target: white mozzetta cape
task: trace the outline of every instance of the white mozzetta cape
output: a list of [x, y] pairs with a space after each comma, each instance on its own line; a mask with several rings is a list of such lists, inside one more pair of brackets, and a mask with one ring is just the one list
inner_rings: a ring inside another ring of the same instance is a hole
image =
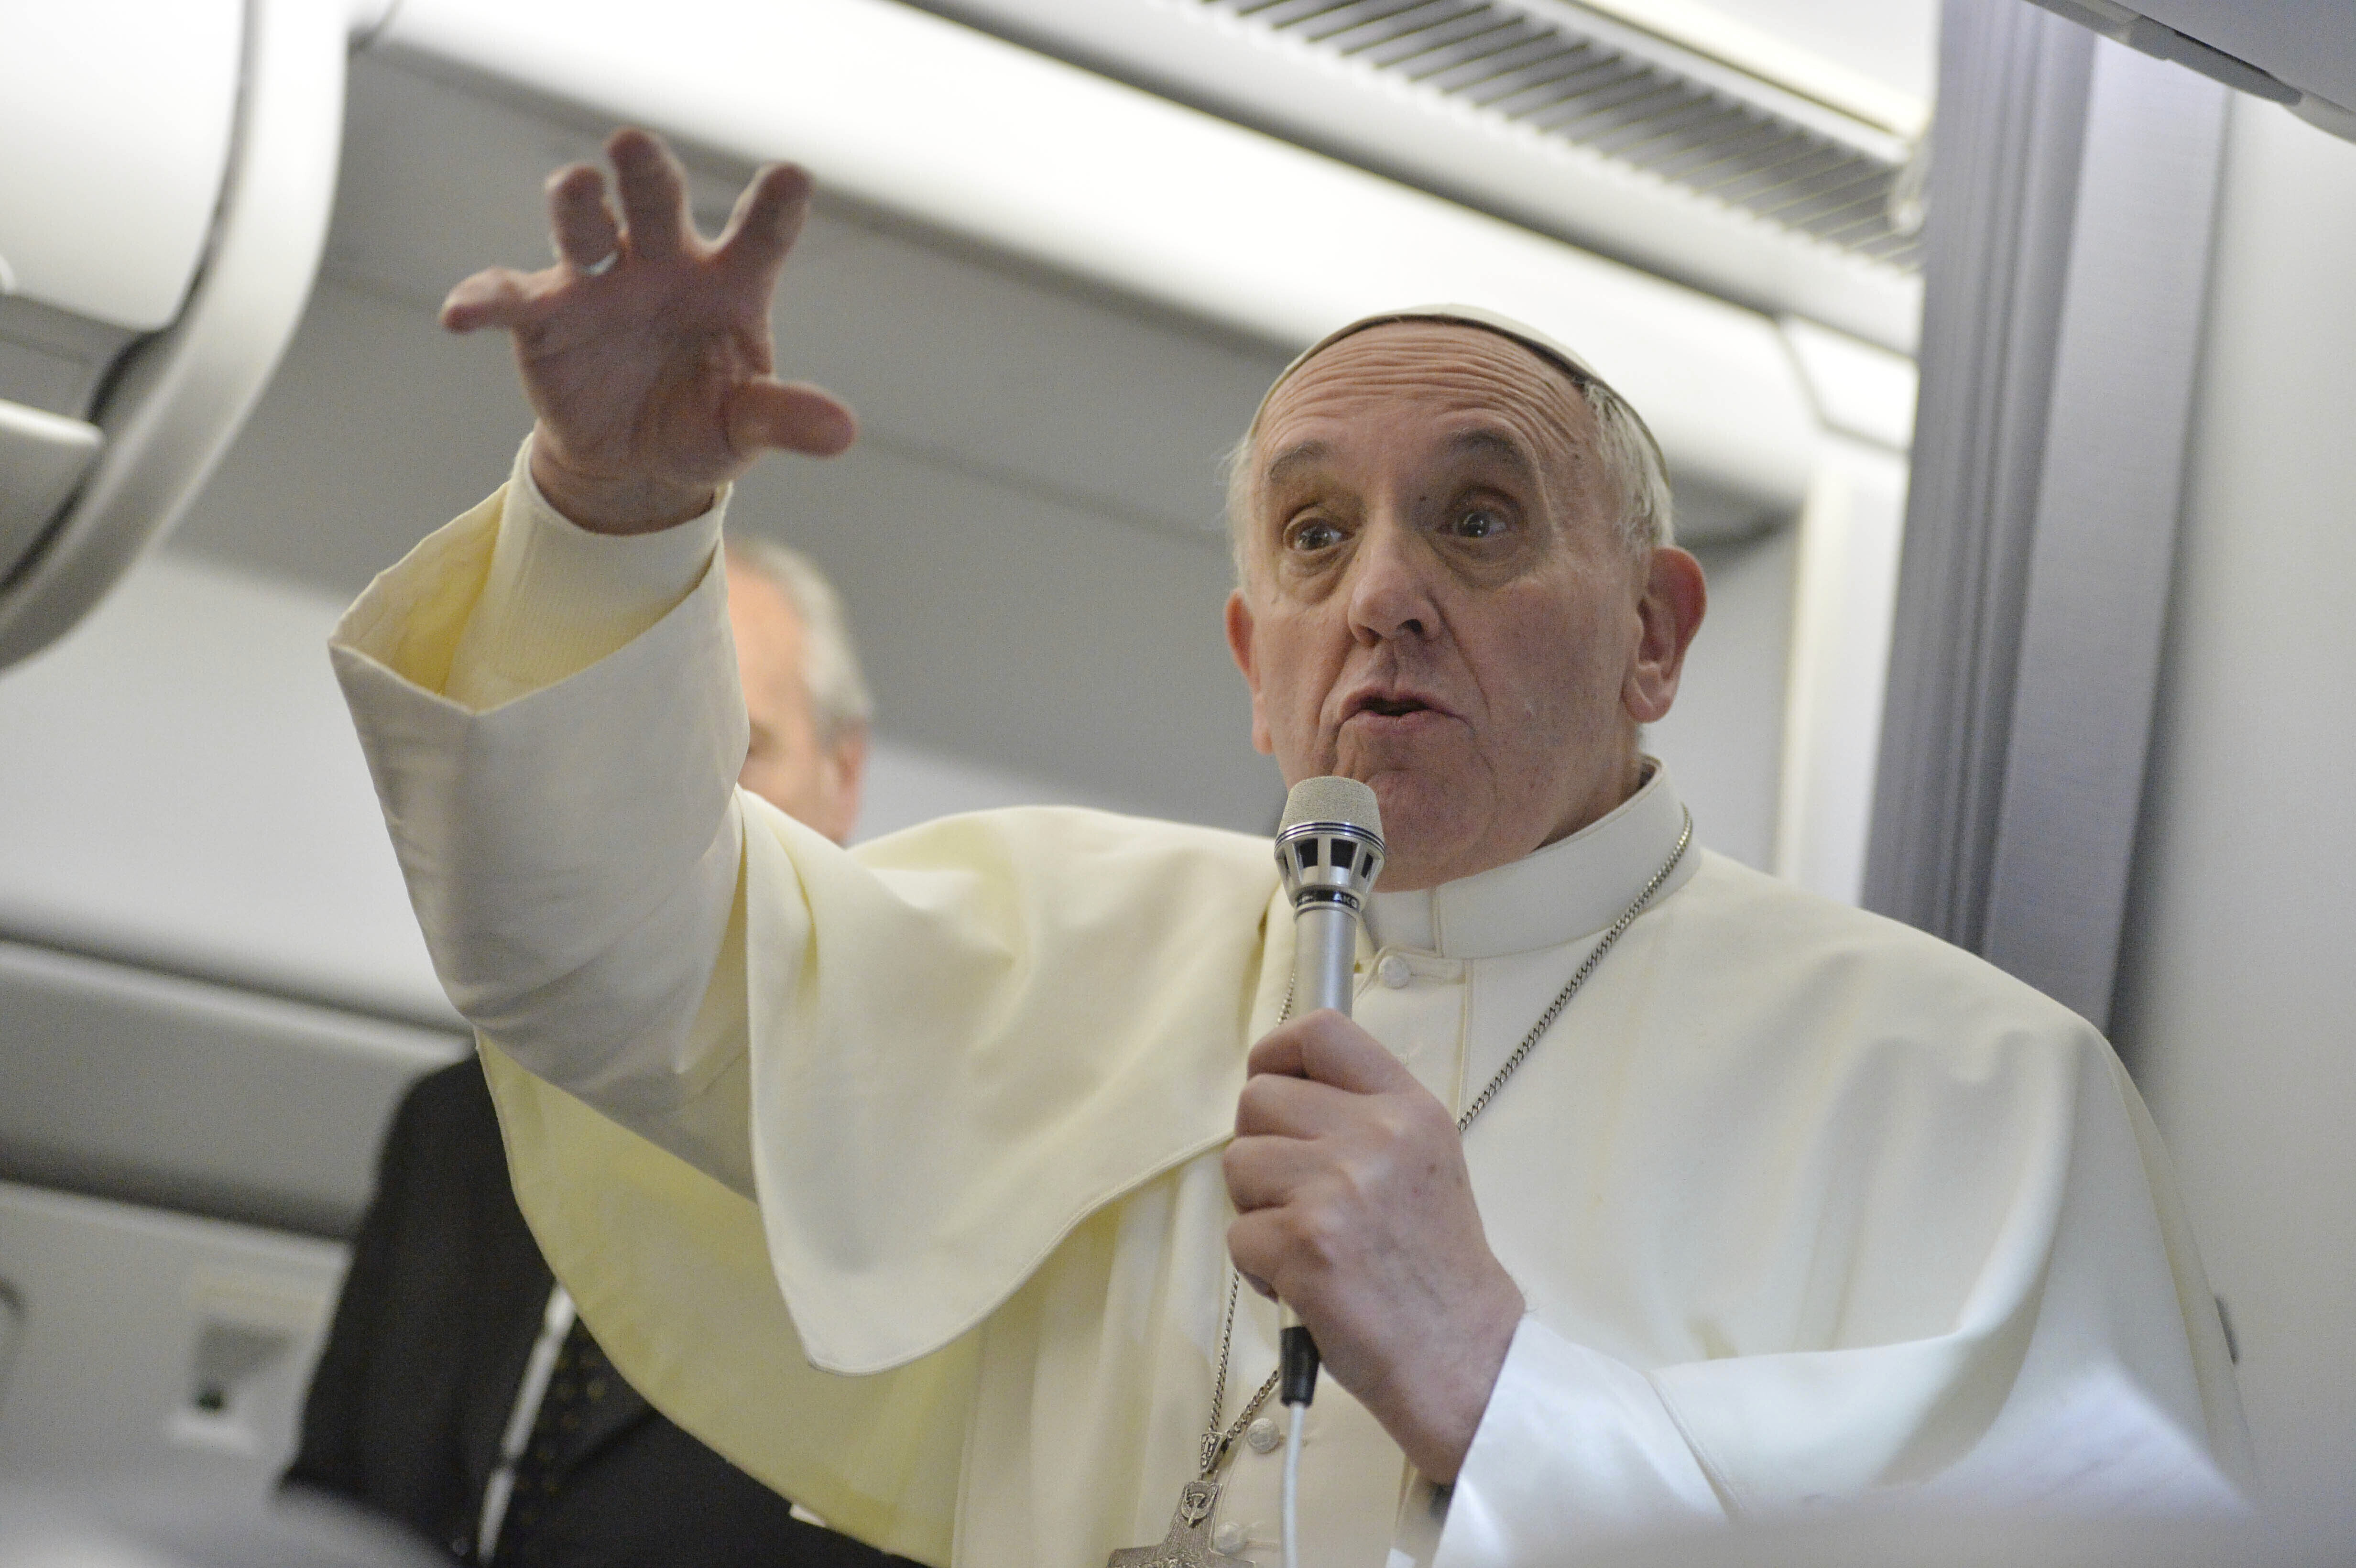
[[[744, 740], [712, 517], [646, 539], [593, 539], [550, 514], [519, 478], [376, 581], [339, 627], [333, 651], [439, 973], [482, 1038], [524, 1212], [605, 1348], [654, 1403], [743, 1467], [851, 1532], [931, 1563], [1087, 1564], [1162, 1534], [1208, 1411], [1230, 1215], [1217, 1167], [1249, 1045], [1277, 1019], [1291, 941], [1264, 839], [1053, 808], [957, 817], [846, 851], [732, 787]], [[1310, 1419], [1301, 1505], [1311, 1563], [1548, 1561], [1625, 1531], [1891, 1496], [2083, 1509], [2232, 1507], [2247, 1446], [2214, 1310], [2147, 1117], [2109, 1049], [2084, 1022], [1975, 959], [1915, 933], [1697, 853], [1626, 936], [1466, 1141], [1489, 1239], [1531, 1304], [1452, 1498], [1435, 1498], [1365, 1413], [1328, 1380]], [[1379, 898], [1357, 1015], [1444, 1102], [1474, 1093], [1674, 843], [1681, 810], [1660, 773], [1612, 816], [1515, 865], [1431, 891]], [[1273, 1562], [1276, 1464], [1240, 1445], [1220, 1509], [1234, 1549]], [[1273, 1365], [1274, 1321], [1246, 1291], [1229, 1411]]]

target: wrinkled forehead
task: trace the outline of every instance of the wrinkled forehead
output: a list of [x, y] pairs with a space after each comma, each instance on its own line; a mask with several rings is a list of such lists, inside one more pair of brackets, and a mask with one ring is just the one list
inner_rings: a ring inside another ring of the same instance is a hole
[[1372, 314], [1344, 325], [1303, 350], [1274, 379], [1257, 409], [1247, 434], [1255, 437], [1277, 396], [1308, 366], [1336, 345], [1376, 328], [1398, 325], [1426, 324], [1480, 331], [1510, 341], [1563, 374], [1580, 391], [1603, 382], [1580, 357], [1536, 328], [1484, 308], [1457, 304], [1410, 307]]
[[1436, 477], [1431, 463], [1458, 472], [1467, 464], [1519, 470], [1557, 505], [1569, 505], [1598, 483], [1595, 413], [1568, 370], [1510, 337], [1469, 323], [1418, 318], [1368, 322], [1327, 342], [1272, 388], [1238, 456], [1230, 508], [1236, 521], [1279, 492], [1322, 488], [1349, 474], [1352, 487], [1381, 471]]
[[[1592, 440], [1593, 412], [1583, 394], [1559, 369], [1501, 337], [1448, 324], [1411, 323], [1379, 326], [1330, 347], [1272, 392], [1253, 434], [1254, 461], [1264, 467], [1279, 453], [1304, 443], [1321, 448], [1371, 440], [1370, 451], [1398, 456], [1423, 440], [1442, 444], [1469, 429], [1483, 429], [1524, 446], [1531, 458], [1576, 460]], [[1411, 411], [1413, 418], [1406, 427], [1395, 422]]]

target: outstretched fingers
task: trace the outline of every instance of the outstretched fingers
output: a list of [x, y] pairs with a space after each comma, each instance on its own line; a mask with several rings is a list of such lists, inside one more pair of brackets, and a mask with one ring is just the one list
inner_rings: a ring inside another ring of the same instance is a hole
[[616, 254], [620, 243], [620, 229], [606, 197], [604, 174], [586, 163], [571, 165], [550, 176], [547, 188], [552, 242], [560, 260], [578, 271], [594, 272]]
[[792, 165], [773, 165], [762, 168], [742, 192], [716, 248], [715, 260], [731, 271], [764, 284], [773, 281], [798, 236], [808, 212], [813, 183], [807, 172]]
[[851, 446], [858, 434], [855, 416], [846, 405], [823, 389], [808, 383], [785, 383], [767, 377], [742, 382], [730, 396], [727, 411], [728, 438], [734, 452], [747, 459], [764, 450], [779, 449], [822, 456], [836, 454]]
[[669, 260], [682, 252], [690, 234], [683, 167], [663, 141], [642, 130], [625, 127], [607, 140], [606, 152], [616, 169], [617, 190], [630, 249], [634, 256], [652, 261]]

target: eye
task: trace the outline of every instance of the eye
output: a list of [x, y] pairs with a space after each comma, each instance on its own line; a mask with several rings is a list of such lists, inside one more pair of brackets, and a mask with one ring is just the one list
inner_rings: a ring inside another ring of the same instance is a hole
[[1298, 553], [1315, 553], [1331, 548], [1340, 542], [1343, 537], [1339, 529], [1328, 521], [1312, 517], [1297, 522], [1285, 533], [1286, 549]]
[[1450, 531], [1459, 538], [1476, 540], [1494, 539], [1505, 533], [1509, 526], [1506, 519], [1497, 511], [1484, 507], [1470, 507], [1459, 514]]

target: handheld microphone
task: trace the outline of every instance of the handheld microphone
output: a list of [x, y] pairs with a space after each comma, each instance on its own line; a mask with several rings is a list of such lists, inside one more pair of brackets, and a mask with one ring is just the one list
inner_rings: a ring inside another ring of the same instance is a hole
[[[1276, 839], [1275, 852], [1295, 919], [1296, 952], [1292, 1014], [1329, 1008], [1348, 1016], [1352, 1010], [1355, 951], [1365, 902], [1386, 856], [1376, 792], [1361, 782], [1335, 775], [1301, 780], [1290, 792]], [[1288, 1432], [1282, 1492], [1282, 1530], [1286, 1564], [1297, 1563], [1296, 1500], [1299, 1457], [1305, 1408], [1312, 1399], [1320, 1362], [1314, 1340], [1290, 1307], [1280, 1302], [1280, 1400], [1293, 1411]]]
[[1385, 858], [1378, 802], [1371, 786], [1343, 776], [1306, 778], [1290, 790], [1276, 839], [1276, 855], [1296, 920], [1296, 965], [1295, 1015], [1326, 1007], [1348, 1016], [1352, 1008], [1356, 938], [1365, 902]]

